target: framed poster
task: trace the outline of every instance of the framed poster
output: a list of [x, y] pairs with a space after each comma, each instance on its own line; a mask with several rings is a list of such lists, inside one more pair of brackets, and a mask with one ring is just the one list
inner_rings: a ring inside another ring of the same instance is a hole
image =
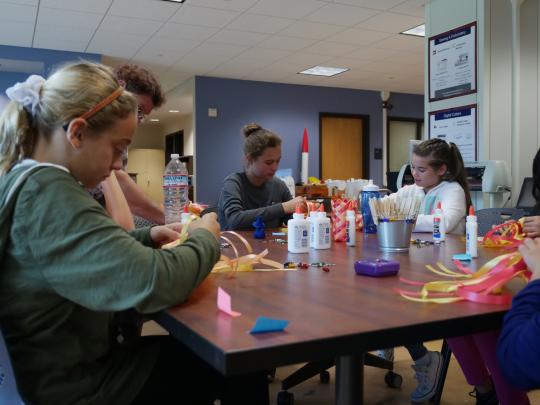
[[477, 132], [476, 128], [477, 118], [477, 104], [443, 110], [429, 112], [429, 139], [438, 138], [455, 143], [459, 148], [465, 163], [477, 162], [478, 153], [477, 152]]
[[477, 89], [477, 31], [476, 21], [458, 28], [430, 37], [428, 43], [428, 73], [429, 101], [433, 101], [475, 93]]

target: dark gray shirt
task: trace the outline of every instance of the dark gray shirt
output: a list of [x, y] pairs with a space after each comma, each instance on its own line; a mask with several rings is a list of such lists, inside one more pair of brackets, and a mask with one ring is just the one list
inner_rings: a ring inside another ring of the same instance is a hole
[[292, 197], [290, 192], [285, 183], [280, 178], [273, 178], [261, 186], [258, 187], [251, 184], [246, 176], [245, 172], [231, 174], [225, 179], [218, 203], [218, 212], [219, 220], [222, 230], [244, 229], [252, 227], [252, 223], [260, 216], [268, 228], [272, 228], [279, 227], [282, 223], [288, 219], [283, 209], [282, 202], [289, 201]]

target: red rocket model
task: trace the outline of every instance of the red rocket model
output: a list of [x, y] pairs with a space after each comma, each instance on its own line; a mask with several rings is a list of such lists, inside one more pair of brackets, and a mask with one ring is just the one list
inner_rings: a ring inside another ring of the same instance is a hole
[[308, 135], [307, 128], [304, 128], [302, 148], [301, 171], [301, 183], [303, 184], [307, 184], [308, 182], [308, 164], [309, 160], [308, 139]]

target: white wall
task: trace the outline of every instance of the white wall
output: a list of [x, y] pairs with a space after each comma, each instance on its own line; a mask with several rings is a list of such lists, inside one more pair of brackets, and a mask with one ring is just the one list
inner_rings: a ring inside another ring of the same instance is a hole
[[169, 122], [165, 123], [163, 126], [163, 140], [165, 135], [173, 133], [183, 129], [184, 132], [184, 155], [194, 155], [194, 141], [193, 118], [193, 114], [189, 114], [179, 115]]
[[[477, 93], [461, 97], [430, 103], [426, 92], [425, 105], [426, 123], [430, 111], [470, 104], [478, 103], [478, 126], [479, 160], [493, 159], [506, 161], [513, 177], [513, 203], [517, 197], [524, 177], [531, 176], [532, 160], [540, 144], [540, 136], [538, 117], [540, 113], [539, 103], [540, 91], [540, 55], [538, 50], [540, 42], [540, 33], [538, 27], [540, 12], [538, 0], [525, 0], [520, 7], [517, 22], [518, 30], [513, 30], [512, 13], [512, 5], [510, 0], [433, 0], [426, 7], [426, 38], [477, 20], [478, 36], [478, 68]], [[513, 46], [513, 37], [516, 37], [518, 46]], [[513, 80], [514, 68], [516, 75]], [[426, 76], [426, 90], [428, 85]]]

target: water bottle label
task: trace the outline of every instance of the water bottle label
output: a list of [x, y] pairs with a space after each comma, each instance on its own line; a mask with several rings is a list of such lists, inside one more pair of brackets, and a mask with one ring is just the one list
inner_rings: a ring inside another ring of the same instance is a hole
[[163, 186], [166, 187], [187, 187], [188, 183], [188, 177], [184, 175], [167, 174], [163, 176]]

